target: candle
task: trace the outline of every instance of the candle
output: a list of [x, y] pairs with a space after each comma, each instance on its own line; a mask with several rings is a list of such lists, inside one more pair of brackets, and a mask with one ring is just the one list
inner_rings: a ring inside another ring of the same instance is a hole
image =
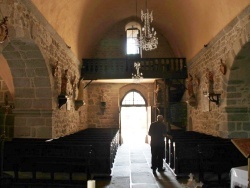
[[173, 142], [173, 147], [175, 147], [175, 142]]
[[87, 183], [87, 188], [95, 188], [95, 180], [88, 180]]

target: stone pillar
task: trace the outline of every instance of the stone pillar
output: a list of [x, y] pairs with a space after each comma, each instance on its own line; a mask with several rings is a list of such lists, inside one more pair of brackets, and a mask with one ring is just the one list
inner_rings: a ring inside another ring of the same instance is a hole
[[29, 110], [14, 109], [13, 112], [15, 115], [15, 120], [14, 137], [21, 138], [21, 137], [30, 138], [52, 138], [52, 117], [53, 111], [51, 110], [33, 110], [29, 109]]

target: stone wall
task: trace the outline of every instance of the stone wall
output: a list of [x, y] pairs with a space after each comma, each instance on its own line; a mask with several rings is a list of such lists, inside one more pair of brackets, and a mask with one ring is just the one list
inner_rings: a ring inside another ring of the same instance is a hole
[[[139, 84], [113, 83], [105, 84], [99, 83], [90, 84], [87, 88], [88, 92], [88, 100], [86, 101], [86, 105], [88, 112], [88, 123], [87, 121], [89, 127], [98, 128], [107, 128], [114, 127], [119, 128], [120, 106], [123, 98], [129, 91], [134, 90], [138, 91], [143, 95], [147, 102], [148, 107], [152, 102], [153, 88], [153, 84], [147, 83]], [[106, 107], [102, 109], [101, 102], [106, 102]]]
[[[2, 0], [0, 4], [1, 13], [8, 18], [9, 38], [4, 43], [0, 45], [0, 51], [10, 67], [14, 82], [14, 99], [15, 107], [14, 111], [15, 117], [15, 137], [53, 138], [65, 135], [90, 127], [106, 127], [117, 126], [119, 116], [118, 99], [117, 95], [121, 85], [112, 85], [111, 90], [109, 84], [99, 86], [110, 92], [112, 97], [107, 102], [107, 106], [104, 113], [100, 112], [99, 103], [99, 90], [84, 89], [84, 100], [87, 104], [76, 111], [74, 102], [78, 94], [77, 82], [80, 76], [81, 62], [72, 53], [65, 43], [37, 10], [29, 0]], [[120, 57], [124, 57], [126, 50], [126, 41], [121, 38], [125, 36], [124, 21], [111, 30], [100, 42], [96, 50], [96, 58]], [[60, 94], [62, 83], [62, 77], [66, 69], [68, 72], [67, 94], [70, 102], [58, 109], [58, 95]], [[158, 48], [155, 56], [149, 55], [152, 57], [167, 57], [173, 54], [167, 42], [159, 35], [161, 41], [160, 44], [163, 48]], [[97, 123], [92, 121], [99, 119]], [[96, 96], [96, 98], [91, 97]]]
[[[126, 58], [126, 34], [125, 27], [129, 22], [137, 20], [134, 18], [130, 18], [128, 19], [120, 22], [113, 26], [101, 40], [97, 46], [96, 51], [94, 58]], [[154, 50], [150, 51], [142, 51], [142, 58], [160, 58], [175, 57], [175, 56], [167, 40], [157, 30], [157, 28], [154, 29], [157, 31], [158, 43], [158, 47]]]
[[[0, 75], [0, 136], [5, 130], [5, 135], [6, 139], [12, 138], [14, 135], [14, 116], [12, 112], [12, 108], [9, 107], [12, 105], [13, 105], [13, 99], [9, 92], [9, 91], [5, 82]], [[9, 106], [6, 110], [6, 105]], [[6, 104], [7, 103], [9, 104]]]
[[[89, 127], [96, 127], [100, 128], [115, 127], [119, 126], [119, 117], [120, 105], [121, 101], [126, 94], [133, 89], [139, 91], [143, 95], [147, 102], [147, 106], [153, 106], [153, 99], [154, 85], [153, 83], [141, 84], [133, 84], [131, 78], [131, 83], [117, 83], [107, 84], [101, 83], [95, 84], [91, 83], [87, 88], [88, 95], [86, 103], [88, 114], [88, 121], [87, 123]], [[125, 27], [129, 22], [137, 20], [134, 18], [129, 18], [118, 23], [109, 30], [106, 34], [100, 41], [96, 48], [96, 53], [93, 58], [126, 58], [126, 34]], [[165, 38], [158, 31], [157, 36], [159, 39], [159, 43], [158, 48], [152, 51], [142, 51], [142, 58], [161, 58], [174, 57], [173, 51]], [[105, 103], [107, 104], [105, 108], [101, 108], [100, 101], [101, 103], [101, 94], [103, 90]]]
[[[15, 92], [14, 101], [15, 108], [13, 112], [15, 115], [15, 137], [53, 138], [75, 132], [81, 129], [85, 128], [85, 124], [80, 126], [80, 115], [85, 118], [87, 112], [80, 108], [77, 112], [74, 107], [74, 101], [78, 93], [77, 82], [80, 76], [80, 69], [81, 63], [72, 53], [65, 43], [56, 33], [29, 0], [5, 0], [0, 2], [1, 13], [8, 18], [9, 38], [4, 43], [0, 45], [0, 51], [8, 62], [14, 81]], [[57, 98], [60, 93], [62, 84], [61, 79], [65, 70], [68, 70], [68, 75], [67, 92], [70, 102], [68, 106], [64, 105], [59, 109]]]
[[[249, 124], [250, 118], [249, 109], [250, 105], [249, 100], [250, 91], [249, 76], [250, 66], [245, 64], [249, 64], [249, 45], [248, 45], [250, 37], [250, 7], [247, 7], [242, 13], [233, 20], [213, 39], [191, 60], [188, 64], [188, 70], [193, 79], [192, 84], [197, 105], [193, 106], [189, 105], [188, 115], [189, 119], [188, 122], [189, 130], [192, 130], [222, 137], [250, 137], [250, 129]], [[209, 102], [208, 98], [204, 95], [206, 91], [221, 94], [219, 106], [218, 106], [213, 102]], [[212, 75], [213, 81], [209, 81], [209, 74]], [[226, 66], [226, 72], [220, 71]], [[186, 92], [186, 98], [190, 97]], [[247, 52], [243, 49], [248, 49], [248, 54]]]
[[13, 98], [9, 92], [9, 90], [5, 82], [0, 75], [0, 106], [4, 105], [6, 94], [8, 97], [8, 102], [11, 104], [13, 104]]

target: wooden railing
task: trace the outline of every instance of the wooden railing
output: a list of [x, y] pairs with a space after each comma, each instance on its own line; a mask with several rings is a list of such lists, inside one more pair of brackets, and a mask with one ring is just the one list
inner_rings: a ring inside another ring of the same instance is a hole
[[83, 64], [81, 72], [81, 76], [82, 76], [84, 80], [107, 79], [127, 79], [131, 78], [132, 73], [136, 73], [136, 69], [134, 67], [134, 62], [140, 62], [140, 72], [142, 72], [144, 78], [154, 78], [177, 79], [184, 79], [187, 77], [187, 73], [186, 58], [140, 58], [134, 59], [118, 58], [116, 59], [83, 59]]

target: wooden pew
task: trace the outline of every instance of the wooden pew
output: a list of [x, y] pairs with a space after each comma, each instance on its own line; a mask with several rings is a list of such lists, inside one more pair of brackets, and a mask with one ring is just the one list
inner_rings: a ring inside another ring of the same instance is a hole
[[[37, 181], [37, 172], [41, 171], [50, 173], [51, 181], [55, 180], [53, 175], [57, 172], [65, 172], [69, 174], [69, 180], [72, 181], [72, 173], [80, 171], [86, 173], [88, 179], [92, 174], [110, 175], [113, 164], [119, 143], [118, 129], [105, 129], [91, 128], [79, 132], [55, 139], [46, 140], [46, 142], [42, 139], [15, 139], [11, 142], [6, 143], [5, 152], [5, 171], [14, 171], [15, 179], [18, 180], [20, 172], [32, 172], [32, 179]], [[79, 158], [79, 155], [84, 155], [84, 151], [89, 151], [90, 148], [91, 154], [87, 159], [91, 159], [90, 166]]]
[[[210, 143], [206, 143], [200, 144], [198, 145], [199, 159], [199, 180], [207, 184], [215, 183], [219, 185], [229, 185], [230, 183], [229, 176], [230, 178], [230, 172], [231, 168], [240, 166], [244, 166], [247, 164], [247, 160], [242, 155], [233, 144], [233, 143], [229, 141], [227, 142], [214, 144]], [[206, 178], [207, 173], [209, 175], [213, 174], [213, 175], [217, 176], [217, 179], [213, 179], [212, 181]], [[223, 182], [222, 177], [223, 173], [225, 177], [227, 177]]]
[[[246, 165], [246, 161], [237, 150], [233, 145], [229, 139], [225, 139], [204, 134], [186, 131], [175, 131], [167, 138], [166, 147], [166, 162], [176, 175], [177, 176], [187, 176], [189, 173], [198, 174], [199, 180], [209, 184], [212, 180], [219, 185], [222, 183], [222, 175], [229, 177], [230, 169], [233, 167]], [[211, 179], [206, 179], [208, 174], [212, 174], [213, 178]], [[228, 183], [227, 179], [225, 183]]]
[[33, 181], [37, 180], [36, 176], [37, 172], [45, 172], [50, 173], [51, 177], [51, 181], [54, 181], [54, 174], [58, 172], [63, 172], [69, 174], [69, 180], [72, 181], [72, 174], [76, 172], [82, 172], [86, 174], [88, 180], [91, 176], [91, 169], [95, 162], [95, 158], [92, 147], [91, 145], [83, 145], [61, 144], [41, 142], [32, 142], [24, 141], [20, 142], [16, 141], [10, 141], [6, 143], [5, 147], [4, 160], [4, 171], [14, 171], [15, 176], [15, 180], [19, 180], [19, 172], [32, 172], [32, 177]]
[[[197, 146], [200, 142], [210, 142], [221, 141], [224, 139], [217, 137], [213, 137], [213, 136], [195, 132], [191, 131], [181, 131], [177, 130], [179, 131], [174, 132], [176, 131], [171, 132], [171, 135], [167, 137], [166, 142], [166, 158], [165, 160], [168, 165], [176, 172], [174, 173], [184, 173], [182, 169], [180, 168], [184, 169], [184, 166], [190, 164], [183, 164], [182, 167], [176, 165], [180, 165], [180, 160], [184, 160], [186, 158], [190, 160], [191, 160], [191, 156], [196, 157], [192, 160], [196, 161], [198, 159]], [[193, 167], [196, 165], [197, 166], [195, 163]]]
[[118, 129], [114, 128], [89, 128], [70, 135], [68, 135], [61, 137], [60, 138], [51, 140], [52, 143], [73, 144], [91, 144], [95, 153], [95, 163], [96, 163], [93, 170], [93, 173], [100, 175], [110, 175], [113, 164], [115, 157], [119, 144]]

